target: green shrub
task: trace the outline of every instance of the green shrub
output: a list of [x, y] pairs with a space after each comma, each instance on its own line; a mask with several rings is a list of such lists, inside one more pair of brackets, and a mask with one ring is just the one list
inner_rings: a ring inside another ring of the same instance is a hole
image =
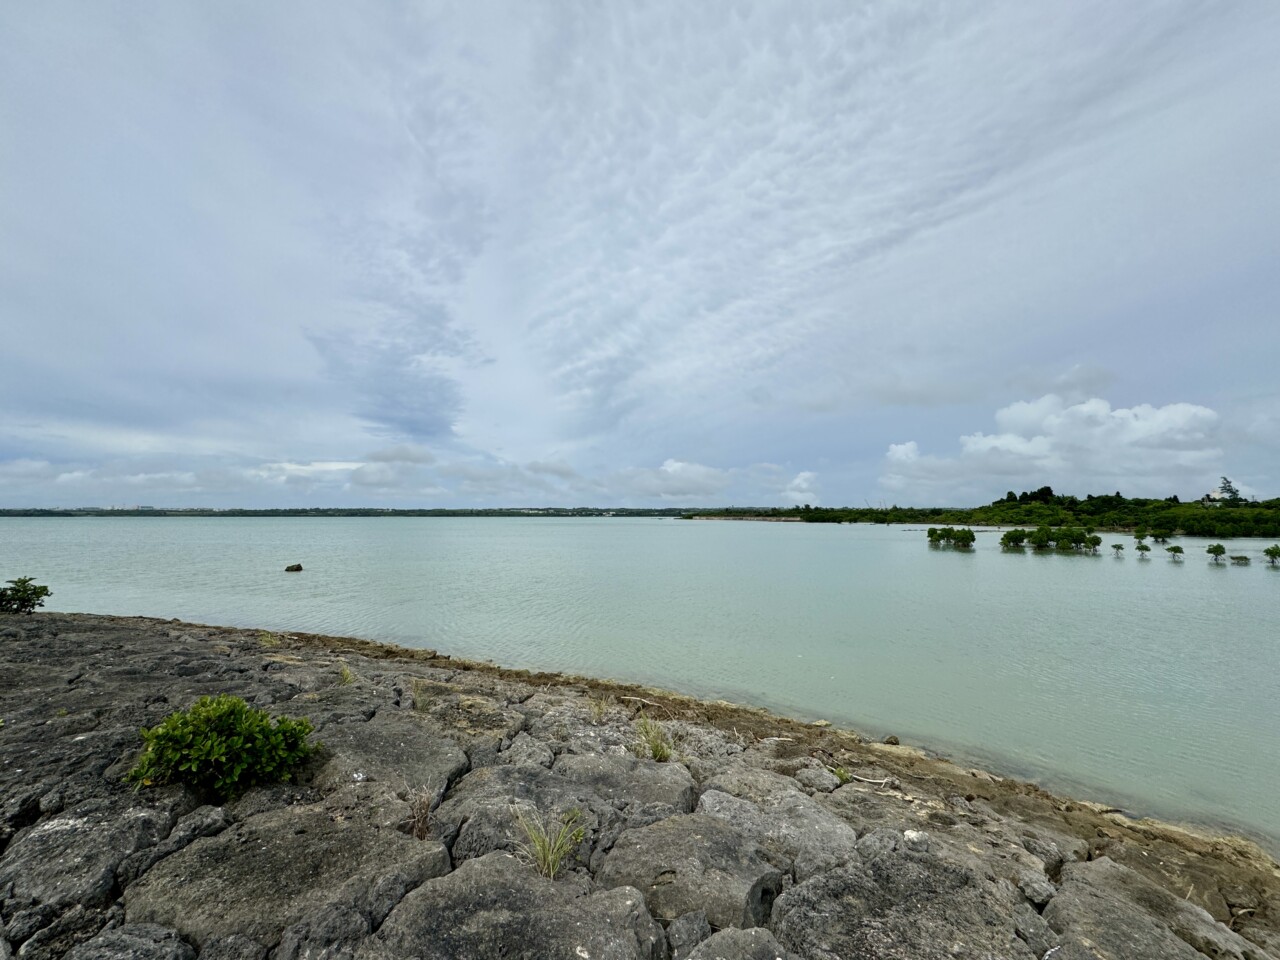
[[181, 782], [216, 800], [233, 798], [252, 786], [287, 779], [316, 749], [305, 741], [313, 729], [309, 720], [270, 716], [265, 710], [253, 708], [241, 698], [227, 695], [200, 698], [189, 710], [174, 712], [150, 730], [142, 729], [144, 749], [136, 765], [126, 777], [141, 786]]
[[31, 577], [22, 577], [7, 582], [12, 586], [0, 589], [0, 613], [30, 614], [37, 608], [43, 606], [45, 598], [52, 594], [47, 586], [34, 584]]

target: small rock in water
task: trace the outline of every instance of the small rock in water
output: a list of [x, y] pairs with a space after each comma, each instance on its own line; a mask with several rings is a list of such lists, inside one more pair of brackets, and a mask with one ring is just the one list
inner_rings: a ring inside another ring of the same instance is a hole
[[290, 565], [285, 568], [285, 572], [302, 572], [303, 568], [300, 563], [296, 563]]

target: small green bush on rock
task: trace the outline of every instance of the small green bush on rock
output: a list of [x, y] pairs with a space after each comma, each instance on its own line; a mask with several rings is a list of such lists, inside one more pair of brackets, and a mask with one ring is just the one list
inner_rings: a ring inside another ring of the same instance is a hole
[[252, 786], [286, 779], [317, 749], [305, 741], [314, 728], [309, 720], [270, 716], [266, 711], [252, 707], [240, 698], [224, 694], [200, 698], [189, 710], [172, 713], [154, 728], [141, 730], [145, 746], [136, 766], [127, 774], [127, 779], [141, 786], [183, 782], [215, 800], [231, 799]]
[[10, 587], [0, 588], [0, 613], [30, 614], [37, 608], [43, 606], [45, 598], [52, 594], [48, 587], [32, 583], [34, 578], [23, 577], [8, 581]]

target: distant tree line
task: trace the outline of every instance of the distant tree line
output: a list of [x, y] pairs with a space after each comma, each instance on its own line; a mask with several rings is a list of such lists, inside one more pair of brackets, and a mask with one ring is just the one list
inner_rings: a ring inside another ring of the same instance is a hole
[[1260, 501], [1244, 499], [1226, 477], [1216, 496], [1183, 503], [1176, 495], [1162, 499], [1128, 498], [1119, 493], [1081, 497], [1057, 494], [1048, 486], [1018, 494], [1012, 491], [989, 505], [970, 508], [939, 507], [915, 508], [894, 506], [861, 508], [798, 506], [790, 508], [733, 508], [700, 512], [705, 515], [790, 519], [826, 523], [914, 523], [936, 525], [1018, 527], [1033, 530], [1041, 528], [1123, 531], [1145, 530], [1157, 543], [1175, 535], [1230, 539], [1246, 537], [1280, 537], [1280, 499]]

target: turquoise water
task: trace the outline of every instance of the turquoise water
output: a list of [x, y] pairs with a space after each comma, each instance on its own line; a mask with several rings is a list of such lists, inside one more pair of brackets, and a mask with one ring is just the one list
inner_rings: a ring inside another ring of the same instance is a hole
[[[1115, 804], [1135, 813], [1230, 827], [1280, 847], [1280, 571], [1264, 565], [1258, 541], [1229, 542], [1228, 552], [1254, 554], [1250, 567], [1208, 564], [1203, 541], [1185, 537], [1186, 562], [1136, 559], [1131, 546], [1124, 557], [1002, 553], [995, 533], [982, 533], [972, 554], [930, 548], [919, 528], [634, 519], [364, 518], [156, 518], [0, 519], [0, 580], [27, 574], [54, 589], [49, 609], [178, 618], [211, 623], [360, 636], [501, 663], [649, 683], [702, 696], [748, 702], [912, 742], [1068, 793]], [[292, 561], [305, 564], [300, 576], [281, 572]]]

